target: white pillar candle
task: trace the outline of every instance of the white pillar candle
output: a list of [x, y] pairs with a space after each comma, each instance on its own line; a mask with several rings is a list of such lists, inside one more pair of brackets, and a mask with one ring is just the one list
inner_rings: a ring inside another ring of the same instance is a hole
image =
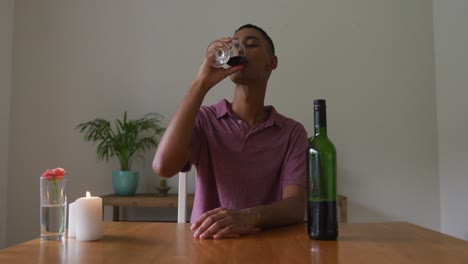
[[86, 197], [78, 198], [76, 202], [76, 239], [78, 240], [85, 241], [98, 240], [103, 237], [102, 205], [102, 198], [98, 197], [91, 197], [90, 193], [86, 192]]
[[77, 216], [76, 211], [76, 203], [70, 203], [69, 206], [68, 231], [68, 237], [75, 237], [76, 235], [76, 220], [75, 220]]

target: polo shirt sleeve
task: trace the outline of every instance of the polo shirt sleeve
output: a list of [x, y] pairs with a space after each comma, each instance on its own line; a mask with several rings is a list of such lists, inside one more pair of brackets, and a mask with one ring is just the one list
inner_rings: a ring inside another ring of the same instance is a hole
[[203, 128], [203, 118], [204, 114], [203, 107], [202, 107], [197, 115], [192, 131], [191, 139], [190, 144], [190, 152], [191, 156], [190, 159], [184, 166], [181, 170], [181, 172], [187, 172], [191, 170], [192, 165], [194, 165], [198, 164], [198, 162], [200, 155], [202, 143], [204, 140], [205, 136]]
[[289, 145], [288, 150], [283, 168], [282, 183], [282, 188], [283, 188], [289, 185], [300, 185], [306, 187], [307, 185], [307, 180], [306, 157], [308, 142], [307, 134], [305, 129], [300, 123], [293, 130], [290, 141]]

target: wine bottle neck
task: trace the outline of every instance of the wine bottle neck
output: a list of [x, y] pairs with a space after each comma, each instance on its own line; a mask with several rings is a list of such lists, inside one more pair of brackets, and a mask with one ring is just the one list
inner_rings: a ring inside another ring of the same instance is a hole
[[314, 119], [315, 135], [322, 135], [326, 136], [327, 134], [327, 130], [326, 111], [324, 110], [316, 110], [314, 113]]
[[325, 136], [326, 138], [327, 134], [327, 128], [325, 127], [315, 127], [315, 136]]

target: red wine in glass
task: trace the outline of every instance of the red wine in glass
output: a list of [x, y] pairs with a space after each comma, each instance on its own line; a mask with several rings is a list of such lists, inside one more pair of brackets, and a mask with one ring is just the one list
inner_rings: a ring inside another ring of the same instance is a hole
[[228, 59], [227, 65], [231, 66], [231, 67], [243, 64], [246, 64], [247, 62], [246, 58], [243, 56], [237, 56], [233, 57], [230, 57], [229, 61]]

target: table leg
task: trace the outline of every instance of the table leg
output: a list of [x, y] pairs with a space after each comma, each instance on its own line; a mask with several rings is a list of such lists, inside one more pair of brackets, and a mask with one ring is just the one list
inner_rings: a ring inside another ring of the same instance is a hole
[[113, 221], [117, 221], [118, 223], [119, 219], [119, 206], [113, 206]]

